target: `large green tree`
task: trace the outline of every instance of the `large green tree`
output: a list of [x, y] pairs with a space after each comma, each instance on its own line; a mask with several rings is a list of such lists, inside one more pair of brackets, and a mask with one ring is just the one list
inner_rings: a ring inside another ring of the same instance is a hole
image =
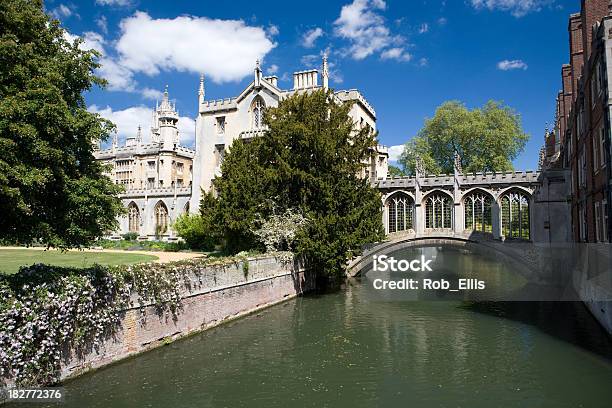
[[104, 83], [93, 74], [97, 65], [95, 52], [80, 50], [78, 41], [74, 43], [68, 41], [59, 23], [44, 13], [42, 1], [30, 0], [0, 1], [0, 239], [28, 243], [35, 239], [54, 246], [67, 247], [85, 245], [116, 226], [115, 218], [122, 206], [116, 195], [120, 189], [102, 174], [102, 169], [91, 154], [95, 141], [106, 139], [113, 127], [111, 123], [87, 111], [82, 92]]
[[430, 174], [453, 173], [455, 152], [460, 155], [462, 169], [467, 172], [504, 171], [513, 169], [512, 162], [523, 149], [529, 137], [522, 129], [520, 116], [509, 107], [495, 101], [490, 101], [481, 108], [470, 110], [463, 104], [457, 101], [449, 101], [437, 108], [434, 117], [426, 120], [425, 125], [415, 137], [407, 143], [399, 162], [407, 173], [414, 174], [417, 159], [421, 159], [425, 171]]
[[319, 273], [337, 278], [342, 274], [348, 258], [360, 252], [364, 244], [379, 240], [384, 236], [380, 210], [380, 195], [366, 180], [358, 177], [376, 142], [374, 132], [368, 127], [357, 129], [349, 116], [350, 103], [338, 104], [331, 92], [318, 91], [293, 96], [281, 101], [278, 107], [268, 109], [263, 117], [268, 129], [264, 135], [249, 142], [239, 141], [234, 142], [222, 165], [222, 176], [214, 181], [219, 201], [220, 225], [225, 234], [227, 244], [237, 250], [257, 246], [257, 239], [252, 230], [257, 220], [294, 208], [307, 218], [306, 226], [298, 232], [296, 250], [307, 259], [310, 266]]

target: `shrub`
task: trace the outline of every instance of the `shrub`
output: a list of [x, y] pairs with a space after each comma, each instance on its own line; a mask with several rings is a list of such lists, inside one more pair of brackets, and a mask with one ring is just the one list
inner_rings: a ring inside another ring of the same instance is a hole
[[127, 233], [122, 235], [122, 238], [127, 241], [135, 241], [138, 237], [138, 233], [134, 232], [129, 232]]
[[205, 220], [201, 215], [191, 214], [183, 214], [178, 217], [173, 226], [173, 229], [177, 232], [180, 237], [184, 239], [188, 247], [192, 249], [205, 250], [210, 250], [214, 249], [215, 241], [210, 230], [207, 227]]

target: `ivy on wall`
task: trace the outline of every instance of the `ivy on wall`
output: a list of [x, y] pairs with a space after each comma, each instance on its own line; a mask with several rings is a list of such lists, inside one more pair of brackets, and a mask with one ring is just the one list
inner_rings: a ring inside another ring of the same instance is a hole
[[[0, 384], [11, 379], [18, 385], [30, 385], [51, 384], [58, 381], [62, 362], [75, 355], [81, 356], [99, 348], [118, 329], [124, 310], [141, 305], [154, 305], [160, 315], [171, 313], [175, 318], [180, 311], [182, 289], [190, 289], [191, 282], [189, 276], [201, 274], [205, 267], [224, 267], [230, 264], [248, 264], [247, 258], [240, 253], [239, 256], [228, 258], [204, 258], [164, 264], [148, 264], [114, 267], [95, 266], [87, 269], [62, 268], [38, 264], [22, 268], [17, 275], [0, 277]], [[283, 260], [291, 254], [277, 254]]]

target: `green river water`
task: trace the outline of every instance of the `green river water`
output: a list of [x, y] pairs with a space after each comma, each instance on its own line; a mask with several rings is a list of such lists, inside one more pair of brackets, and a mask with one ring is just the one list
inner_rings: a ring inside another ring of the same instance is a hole
[[[562, 302], [468, 303], [457, 301], [381, 301], [365, 294], [365, 283], [351, 282], [341, 291], [295, 299], [73, 380], [64, 385], [67, 397], [61, 407], [153, 407], [168, 408], [191, 407], [478, 407], [561, 407], [612, 408], [612, 342], [580, 302]], [[503, 267], [475, 257], [469, 261], [485, 271], [504, 274]]]

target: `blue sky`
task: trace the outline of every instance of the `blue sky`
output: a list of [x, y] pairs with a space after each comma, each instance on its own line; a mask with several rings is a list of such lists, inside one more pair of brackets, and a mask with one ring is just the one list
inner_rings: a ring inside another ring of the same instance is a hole
[[331, 86], [337, 89], [358, 88], [376, 109], [381, 144], [398, 147], [413, 137], [443, 101], [457, 99], [472, 107], [481, 105], [490, 99], [502, 100], [521, 114], [524, 130], [532, 136], [523, 154], [514, 161], [516, 169], [535, 169], [546, 122], [553, 122], [555, 95], [560, 86], [560, 66], [567, 61], [567, 17], [580, 8], [579, 1], [556, 0], [380, 0], [312, 1], [295, 3], [275, 1], [224, 1], [47, 0], [45, 5], [48, 12], [60, 19], [70, 35], [85, 38], [84, 46], [102, 51], [100, 75], [110, 80], [107, 90], [96, 89], [85, 95], [89, 108], [116, 122], [121, 137], [134, 132], [139, 124], [145, 129], [150, 125], [150, 110], [166, 84], [180, 112], [184, 143], [193, 144], [193, 119], [196, 115], [199, 72], [206, 73], [206, 99], [236, 96], [251, 80], [255, 59], [260, 58], [265, 73], [278, 75], [281, 88], [291, 88], [291, 72], [320, 66], [322, 53], [327, 52], [332, 68]]

